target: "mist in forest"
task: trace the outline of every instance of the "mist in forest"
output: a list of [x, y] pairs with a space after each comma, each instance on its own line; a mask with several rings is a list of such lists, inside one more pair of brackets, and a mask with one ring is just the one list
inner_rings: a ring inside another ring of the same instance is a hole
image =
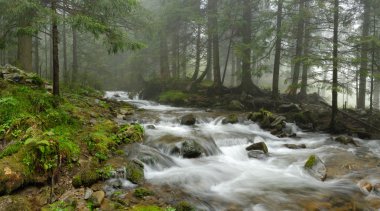
[[[92, 12], [80, 11], [87, 2], [57, 1], [58, 50], [61, 82], [69, 84], [73, 81], [102, 90], [142, 90], [145, 83], [157, 79], [197, 80], [204, 72], [208, 73], [200, 80], [213, 82], [226, 87], [236, 87], [242, 83], [242, 78], [250, 77], [255, 85], [262, 89], [270, 91], [277, 88], [281, 93], [296, 94], [317, 93], [330, 102], [333, 76], [333, 49], [334, 1], [318, 0], [276, 0], [272, 1], [248, 0], [237, 1], [223, 0], [176, 0], [156, 1], [150, 0], [132, 1], [127, 5], [122, 1], [106, 4], [95, 4], [91, 6], [95, 10], [109, 9], [110, 16], [103, 18]], [[379, 58], [379, 35], [378, 12], [379, 2], [370, 0], [362, 1], [348, 0], [339, 2], [338, 28], [338, 99], [340, 108], [347, 100], [350, 107], [379, 107]], [[35, 72], [46, 79], [52, 79], [53, 72], [52, 39], [51, 35], [52, 27], [49, 23], [51, 19], [42, 8], [24, 7], [17, 1], [2, 1], [0, 5], [6, 12], [1, 15], [1, 64], [13, 64]], [[50, 7], [49, 3], [33, 6]], [[29, 14], [31, 18], [25, 18], [24, 13]]]

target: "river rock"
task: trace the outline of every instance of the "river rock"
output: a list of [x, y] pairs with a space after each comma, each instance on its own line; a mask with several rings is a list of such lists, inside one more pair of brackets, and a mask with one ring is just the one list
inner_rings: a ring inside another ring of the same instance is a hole
[[373, 189], [373, 187], [371, 183], [367, 181], [360, 181], [358, 185], [359, 185], [359, 187], [364, 194], [369, 194]]
[[147, 125], [146, 128], [149, 129], [155, 129], [157, 128], [153, 125]]
[[249, 151], [256, 150], [264, 152], [266, 155], [269, 152], [267, 146], [264, 142], [258, 142], [260, 143], [255, 143], [247, 147], [246, 150]]
[[335, 141], [345, 145], [347, 145], [351, 144], [357, 147], [358, 146], [356, 142], [354, 141], [352, 137], [346, 136], [339, 136], [334, 139]]
[[230, 114], [232, 115], [228, 115], [228, 117], [227, 117], [222, 120], [222, 124], [234, 124], [238, 123], [238, 118], [236, 114]]
[[100, 206], [102, 203], [105, 197], [105, 195], [104, 191], [96, 191], [98, 192], [94, 192], [91, 196], [89, 200], [91, 201], [94, 207], [100, 207]]
[[89, 199], [92, 195], [93, 194], [93, 190], [90, 188], [86, 188], [84, 194], [84, 198], [85, 200]]
[[192, 159], [193, 158], [197, 158], [201, 156], [202, 154], [202, 147], [196, 142], [192, 140], [188, 141], [185, 141], [183, 144], [182, 142], [181, 153], [184, 158], [188, 158]]
[[327, 170], [325, 165], [321, 159], [317, 156], [315, 155], [311, 155], [306, 162], [304, 166], [304, 168], [308, 171], [310, 175], [322, 181], [323, 181], [326, 179], [327, 175]]
[[126, 165], [126, 179], [128, 179], [130, 181], [135, 184], [142, 184], [144, 181], [144, 164], [140, 161], [136, 159], [134, 159]]
[[306, 147], [306, 145], [304, 144], [298, 144], [300, 145], [294, 144], [284, 144], [283, 146], [290, 149], [305, 149]]
[[190, 126], [195, 124], [196, 123], [196, 119], [194, 115], [193, 114], [189, 114], [184, 116], [181, 118], [181, 125], [186, 125]]
[[260, 159], [264, 159], [268, 157], [267, 153], [264, 152], [260, 150], [250, 150], [252, 151], [248, 151], [248, 157], [251, 158]]

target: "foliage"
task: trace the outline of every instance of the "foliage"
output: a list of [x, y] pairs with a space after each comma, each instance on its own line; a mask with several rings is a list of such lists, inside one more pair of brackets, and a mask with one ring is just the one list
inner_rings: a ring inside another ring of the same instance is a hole
[[165, 92], [164, 92], [160, 94], [159, 98], [159, 102], [168, 103], [181, 103], [185, 101], [188, 97], [189, 96], [185, 93], [181, 91], [177, 90], [170, 90]]
[[134, 190], [133, 195], [138, 198], [144, 198], [146, 196], [150, 196], [155, 194], [151, 191], [145, 188], [138, 188]]
[[142, 142], [143, 140], [144, 130], [143, 126], [142, 126], [138, 124], [128, 124], [122, 126], [117, 134], [118, 140], [122, 143], [129, 144], [137, 142]]

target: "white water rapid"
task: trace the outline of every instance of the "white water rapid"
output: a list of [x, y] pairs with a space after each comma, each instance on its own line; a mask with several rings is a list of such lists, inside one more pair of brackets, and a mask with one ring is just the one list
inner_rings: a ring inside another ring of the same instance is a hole
[[[199, 210], [307, 210], [315, 206], [325, 206], [327, 211], [336, 207], [347, 207], [353, 202], [371, 210], [368, 196], [380, 201], [380, 196], [373, 193], [369, 194], [363, 194], [358, 186], [358, 181], [366, 179], [375, 183], [380, 181], [380, 140], [367, 141], [355, 139], [360, 147], [341, 145], [330, 140], [330, 135], [318, 133], [304, 133], [293, 124], [287, 124], [288, 128], [298, 135], [294, 138], [279, 138], [262, 129], [253, 122], [245, 120], [246, 114], [239, 114], [239, 124], [222, 124], [222, 118], [232, 112], [218, 111], [207, 112], [201, 109], [180, 108], [163, 105], [129, 96], [126, 92], [107, 92], [106, 97], [130, 103], [141, 109], [134, 116], [145, 128], [145, 136], [144, 145], [156, 150], [162, 158], [152, 163], [145, 162], [145, 175], [147, 182], [158, 185], [168, 185], [182, 190], [197, 199], [196, 202]], [[186, 159], [181, 156], [170, 151], [175, 144], [172, 140], [189, 140], [198, 140], [208, 153], [204, 153], [200, 158], [192, 159]], [[322, 182], [309, 175], [304, 168], [305, 161], [312, 154], [318, 155], [325, 163], [328, 169], [326, 181]], [[257, 159], [249, 158], [245, 149], [249, 144], [263, 141], [269, 148], [269, 156], [265, 159]], [[194, 126], [180, 125], [180, 119], [183, 115], [193, 113], [197, 120]], [[283, 144], [305, 144], [307, 149], [288, 149]]]

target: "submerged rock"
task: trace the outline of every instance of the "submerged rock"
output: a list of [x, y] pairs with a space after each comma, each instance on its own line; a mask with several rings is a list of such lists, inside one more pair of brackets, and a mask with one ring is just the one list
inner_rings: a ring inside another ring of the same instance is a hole
[[236, 114], [230, 114], [232, 115], [228, 115], [227, 117], [222, 120], [222, 124], [234, 124], [238, 123], [238, 118]]
[[248, 157], [251, 158], [260, 159], [264, 159], [268, 157], [268, 154], [260, 150], [250, 150], [252, 151], [248, 151]]
[[305, 149], [306, 147], [306, 145], [304, 144], [298, 144], [300, 145], [294, 144], [284, 144], [284, 147], [291, 149]]
[[269, 152], [267, 146], [264, 142], [258, 142], [260, 143], [255, 143], [247, 147], [246, 150], [249, 151], [256, 150], [264, 152], [266, 155]]
[[304, 166], [304, 167], [309, 173], [312, 176], [319, 180], [323, 181], [326, 179], [327, 175], [327, 170], [325, 165], [321, 159], [317, 156], [315, 155], [311, 155], [306, 162]]
[[194, 115], [193, 114], [190, 114], [186, 115], [182, 117], [181, 118], [181, 125], [186, 125], [190, 126], [195, 124], [196, 123], [196, 119]]
[[373, 189], [373, 185], [370, 182], [366, 181], [361, 181], [358, 183], [359, 187], [363, 193], [368, 195]]
[[172, 159], [168, 156], [162, 153], [156, 149], [149, 146], [138, 144], [134, 144], [129, 146], [126, 148], [126, 153], [128, 157], [129, 160], [137, 159], [148, 165], [152, 167], [155, 167], [159, 169], [164, 168], [168, 168], [176, 165]]
[[334, 139], [335, 141], [345, 145], [347, 145], [351, 144], [357, 147], [358, 145], [353, 139], [352, 137], [346, 136], [339, 136]]

